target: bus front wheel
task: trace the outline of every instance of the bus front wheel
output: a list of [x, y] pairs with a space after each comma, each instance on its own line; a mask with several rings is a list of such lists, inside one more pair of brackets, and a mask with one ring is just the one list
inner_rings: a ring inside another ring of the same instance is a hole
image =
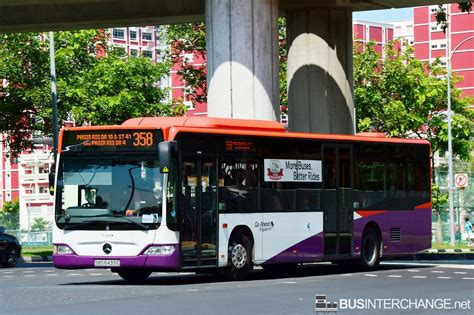
[[247, 278], [249, 273], [252, 268], [252, 255], [251, 246], [250, 242], [247, 237], [243, 235], [244, 236], [237, 236], [230, 241], [229, 248], [229, 267], [227, 271], [227, 277], [231, 280], [243, 280]]
[[380, 241], [377, 233], [373, 228], [369, 228], [364, 231], [362, 239], [361, 253], [360, 260], [360, 264], [363, 270], [370, 271], [368, 270], [373, 270], [379, 265], [380, 261]]
[[123, 279], [132, 283], [138, 283], [142, 282], [148, 278], [151, 274], [152, 272], [148, 270], [140, 269], [122, 269], [117, 271], [120, 277], [124, 278]]

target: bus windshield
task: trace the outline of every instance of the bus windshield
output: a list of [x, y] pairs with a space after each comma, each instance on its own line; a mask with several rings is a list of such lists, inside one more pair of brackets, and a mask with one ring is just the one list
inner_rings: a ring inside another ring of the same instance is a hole
[[56, 222], [59, 228], [66, 229], [99, 230], [126, 230], [139, 229], [146, 230], [158, 227], [161, 222], [162, 208], [163, 176], [160, 172], [158, 162], [152, 158], [148, 159], [119, 156], [107, 158], [82, 157], [63, 157], [59, 167], [57, 204], [56, 209]]

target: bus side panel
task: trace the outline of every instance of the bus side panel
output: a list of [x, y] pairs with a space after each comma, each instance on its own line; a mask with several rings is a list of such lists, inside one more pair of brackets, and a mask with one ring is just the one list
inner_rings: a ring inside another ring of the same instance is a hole
[[254, 241], [253, 262], [258, 265], [262, 260], [262, 234], [256, 226], [255, 222], [261, 222], [262, 218], [262, 213], [219, 213], [219, 238], [218, 245], [219, 249], [218, 254], [218, 267], [226, 267], [228, 263], [228, 248], [231, 235], [234, 230], [237, 226], [245, 226], [249, 228], [252, 234]]
[[226, 266], [228, 259], [228, 246], [231, 234], [235, 227], [241, 225], [247, 226], [252, 231], [254, 242], [254, 246], [253, 259], [255, 264], [267, 263], [265, 264], [299, 262], [308, 262], [320, 260], [323, 254], [322, 232], [323, 228], [323, 212], [280, 212], [276, 213], [226, 214], [220, 214], [219, 219], [220, 224], [219, 233], [219, 267]]
[[323, 211], [317, 212], [293, 212], [271, 213], [264, 213], [262, 221], [259, 228], [262, 232], [263, 236], [263, 258], [266, 264], [279, 263], [309, 262], [321, 259], [323, 254]]
[[401, 210], [383, 211], [360, 211], [354, 212], [354, 255], [359, 257], [361, 250], [362, 234], [368, 223], [372, 222], [377, 224], [381, 231], [382, 235], [382, 256], [398, 256], [406, 254], [412, 254], [427, 249], [431, 247], [431, 208], [425, 207], [413, 210], [399, 211]]

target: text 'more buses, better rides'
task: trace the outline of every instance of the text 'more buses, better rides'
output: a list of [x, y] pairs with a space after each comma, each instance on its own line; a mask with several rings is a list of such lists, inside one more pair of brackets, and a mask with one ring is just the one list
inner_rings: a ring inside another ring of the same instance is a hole
[[144, 281], [153, 271], [223, 271], [233, 279], [243, 279], [256, 264], [271, 270], [288, 270], [302, 263], [328, 261], [344, 264], [357, 264], [366, 271], [375, 268], [382, 258], [411, 254], [429, 248], [431, 243], [430, 156], [429, 141], [387, 138], [373, 134], [335, 135], [287, 132], [278, 122], [192, 117], [167, 118], [133, 118], [118, 126], [64, 128], [60, 134], [55, 176], [55, 219], [53, 235], [54, 249], [53, 260], [55, 267], [66, 269], [93, 268], [109, 268], [128, 281]]

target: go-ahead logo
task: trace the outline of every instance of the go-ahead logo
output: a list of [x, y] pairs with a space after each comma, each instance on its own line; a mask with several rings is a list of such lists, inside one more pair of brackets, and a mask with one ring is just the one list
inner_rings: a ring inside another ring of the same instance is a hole
[[260, 222], [255, 222], [255, 223], [254, 227], [259, 229], [259, 231], [264, 232], [268, 231], [274, 228], [275, 226], [274, 222], [273, 221], [269, 221], [265, 222], [266, 221], [262, 221]]

